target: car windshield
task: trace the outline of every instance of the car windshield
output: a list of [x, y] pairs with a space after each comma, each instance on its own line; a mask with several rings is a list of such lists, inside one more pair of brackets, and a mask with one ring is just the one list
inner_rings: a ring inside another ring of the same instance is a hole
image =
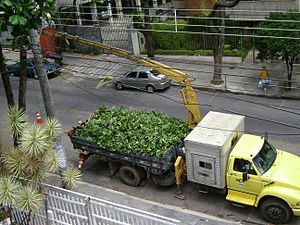
[[265, 141], [263, 146], [259, 153], [253, 158], [253, 161], [260, 173], [263, 174], [267, 172], [273, 164], [276, 159], [277, 155], [277, 152], [275, 148], [270, 144], [266, 141]]
[[150, 70], [150, 73], [154, 75], [155, 76], [157, 76], [161, 74], [162, 73], [157, 72], [159, 71], [154, 70]]

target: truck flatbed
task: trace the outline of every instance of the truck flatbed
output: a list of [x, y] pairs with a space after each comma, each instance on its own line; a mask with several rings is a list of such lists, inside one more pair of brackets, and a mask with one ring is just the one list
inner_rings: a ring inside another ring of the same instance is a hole
[[[161, 157], [151, 156], [144, 154], [143, 155], [134, 153], [135, 152], [129, 153], [125, 153], [115, 150], [111, 150], [100, 146], [96, 143], [91, 141], [84, 140], [80, 138], [73, 136], [72, 132], [67, 135], [69, 136], [74, 148], [82, 152], [86, 151], [92, 154], [95, 154], [100, 156], [107, 161], [110, 160], [123, 163], [125, 164], [139, 166], [144, 167], [148, 171], [153, 174], [160, 175], [170, 170], [174, 163], [176, 158], [176, 149], [173, 147], [170, 148], [165, 155], [165, 157]], [[77, 129], [79, 128], [74, 128]]]

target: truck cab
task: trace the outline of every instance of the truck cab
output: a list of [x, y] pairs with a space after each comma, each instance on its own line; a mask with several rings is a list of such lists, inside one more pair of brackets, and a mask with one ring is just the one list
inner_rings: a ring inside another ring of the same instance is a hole
[[300, 158], [292, 154], [276, 149], [263, 137], [246, 134], [243, 134], [232, 150], [229, 157], [226, 177], [228, 192], [226, 199], [235, 202], [260, 208], [260, 211], [265, 220], [274, 223], [287, 223], [290, 219], [292, 215], [300, 216]]
[[264, 219], [274, 224], [279, 224], [287, 223], [293, 215], [300, 216], [300, 157], [277, 149], [270, 144], [264, 137], [247, 134], [244, 131], [244, 116], [210, 111], [192, 131], [188, 135], [184, 140], [187, 179], [192, 182], [198, 183], [201, 188], [205, 187], [227, 191], [227, 200], [234, 202], [259, 208]]

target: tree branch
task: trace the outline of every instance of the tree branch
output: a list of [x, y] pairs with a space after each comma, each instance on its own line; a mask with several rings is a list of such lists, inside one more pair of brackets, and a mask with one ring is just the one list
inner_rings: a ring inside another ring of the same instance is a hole
[[213, 17], [215, 14], [217, 9], [220, 7], [232, 8], [236, 6], [240, 1], [241, 0], [234, 0], [230, 1], [220, 1], [215, 3], [213, 8], [209, 14], [208, 17]]

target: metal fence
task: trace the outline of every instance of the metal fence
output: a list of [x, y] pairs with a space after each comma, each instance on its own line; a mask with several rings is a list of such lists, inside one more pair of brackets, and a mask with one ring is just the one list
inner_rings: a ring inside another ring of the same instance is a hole
[[14, 220], [17, 224], [38, 225], [114, 225], [155, 225], [172, 225], [181, 223], [178, 220], [162, 216], [152, 213], [114, 203], [104, 200], [95, 198], [75, 192], [48, 185], [45, 185], [45, 200], [43, 208], [29, 218], [27, 215], [15, 209], [13, 211]]

